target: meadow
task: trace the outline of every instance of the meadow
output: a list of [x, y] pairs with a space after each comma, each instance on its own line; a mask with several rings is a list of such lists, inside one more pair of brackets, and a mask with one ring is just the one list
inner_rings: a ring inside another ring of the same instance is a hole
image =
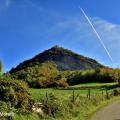
[[[73, 90], [75, 90], [75, 94], [80, 94], [78, 95], [86, 96], [88, 93], [88, 89], [92, 87], [95, 88], [90, 90], [92, 95], [94, 94], [94, 95], [98, 94], [102, 94], [103, 91], [105, 94], [105, 91], [106, 93], [105, 88], [108, 88], [116, 86], [118, 84], [115, 82], [112, 83], [89, 83], [77, 85], [72, 86], [65, 88], [50, 88], [40, 89], [30, 88], [29, 91], [32, 96], [37, 100], [40, 100], [40, 98], [44, 97], [46, 92], [51, 93], [52, 93], [57, 96], [64, 99], [65, 98], [70, 96], [73, 92]], [[113, 90], [114, 89], [110, 89], [109, 92]]]

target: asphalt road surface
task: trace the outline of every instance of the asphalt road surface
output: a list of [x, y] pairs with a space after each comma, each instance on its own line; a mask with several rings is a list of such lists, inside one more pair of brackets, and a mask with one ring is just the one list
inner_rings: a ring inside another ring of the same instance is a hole
[[101, 109], [92, 116], [90, 120], [120, 120], [120, 100], [118, 101], [117, 101]]

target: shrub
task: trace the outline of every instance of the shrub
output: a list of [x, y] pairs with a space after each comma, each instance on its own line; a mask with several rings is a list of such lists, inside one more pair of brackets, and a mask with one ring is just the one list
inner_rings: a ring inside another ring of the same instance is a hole
[[5, 102], [10, 102], [12, 107], [16, 105], [17, 103], [17, 97], [13, 88], [11, 87], [6, 87], [0, 86], [0, 93], [1, 97], [0, 95], [0, 100], [7, 101]]
[[14, 80], [15, 81], [9, 81], [5, 80], [7, 81], [0, 81], [0, 101], [3, 101], [10, 104], [11, 106], [12, 107], [17, 108], [21, 108], [21, 109], [23, 108], [30, 111], [31, 109], [31, 107], [34, 101], [27, 91], [27, 89], [24, 83], [19, 82]]
[[116, 96], [120, 95], [120, 89], [117, 88], [113, 90], [113, 95]]
[[53, 86], [58, 87], [63, 87], [64, 88], [68, 87], [68, 82], [67, 84], [66, 78], [61, 78], [57, 80], [53, 83], [56, 84]]
[[57, 98], [51, 93], [49, 94], [46, 93], [46, 95], [43, 101], [43, 107], [42, 108], [45, 114], [49, 115], [54, 117], [57, 112], [61, 110], [60, 105]]

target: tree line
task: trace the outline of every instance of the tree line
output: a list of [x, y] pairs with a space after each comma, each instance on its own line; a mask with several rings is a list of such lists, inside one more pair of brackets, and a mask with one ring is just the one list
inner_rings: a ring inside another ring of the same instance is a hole
[[120, 69], [106, 68], [101, 68], [85, 70], [67, 71], [60, 71], [57, 69], [57, 65], [54, 62], [48, 61], [44, 63], [42, 63], [40, 64], [32, 67], [28, 67], [26, 68], [11, 74], [12, 73], [4, 73], [2, 76], [2, 62], [0, 62], [0, 77], [1, 75], [2, 79], [13, 80], [18, 80], [23, 81], [27, 83], [29, 87], [38, 88], [58, 87], [65, 87], [73, 85], [81, 84], [86, 83], [96, 82], [101, 83], [108, 83], [117, 81], [120, 86]]

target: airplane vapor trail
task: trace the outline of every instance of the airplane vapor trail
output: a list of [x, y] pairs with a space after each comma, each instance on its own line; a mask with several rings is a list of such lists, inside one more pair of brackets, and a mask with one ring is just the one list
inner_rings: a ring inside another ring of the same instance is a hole
[[98, 33], [90, 20], [83, 10], [83, 9], [79, 7], [79, 8], [85, 17], [92, 28], [98, 39], [101, 44], [105, 50], [108, 56], [113, 63], [113, 59], [111, 55], [106, 47], [99, 34]]

